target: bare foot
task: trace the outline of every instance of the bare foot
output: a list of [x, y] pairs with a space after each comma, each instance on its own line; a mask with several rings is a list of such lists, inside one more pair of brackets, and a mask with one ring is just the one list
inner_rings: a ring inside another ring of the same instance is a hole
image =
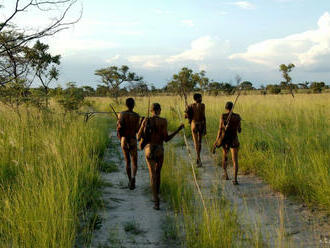
[[131, 189], [129, 190], [134, 190], [135, 188], [135, 178], [132, 178], [130, 184], [129, 188]]
[[221, 178], [224, 180], [230, 180], [227, 174], [223, 174]]
[[236, 180], [234, 180], [232, 181], [233, 185], [239, 185], [238, 181]]
[[153, 209], [158, 210], [160, 210], [159, 203], [160, 202], [155, 202], [155, 204], [153, 208]]

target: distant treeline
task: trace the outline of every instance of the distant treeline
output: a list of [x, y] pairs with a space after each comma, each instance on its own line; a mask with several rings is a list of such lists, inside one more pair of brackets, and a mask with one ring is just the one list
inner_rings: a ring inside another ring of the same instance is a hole
[[[165, 86], [161, 88], [157, 88], [153, 85], [149, 85], [144, 82], [139, 82], [135, 84], [128, 87], [124, 87], [120, 88], [119, 92], [119, 96], [126, 96], [130, 95], [141, 96], [145, 96], [149, 94], [157, 94], [166, 95], [177, 94], [177, 90], [174, 88], [172, 88], [170, 83]], [[264, 86], [254, 87], [252, 82], [245, 81], [240, 84], [242, 90], [247, 94], [289, 94], [289, 87], [279, 84], [271, 84]], [[203, 92], [204, 94], [216, 96], [219, 95], [231, 95], [236, 91], [237, 87], [228, 82], [211, 82], [203, 89], [197, 87], [193, 87], [186, 92]], [[330, 88], [330, 86], [325, 84], [324, 82], [304, 82], [306, 83], [293, 84], [293, 89], [295, 93], [320, 93], [325, 90]], [[89, 86], [85, 86], [79, 87], [79, 89], [85, 97], [101, 97], [112, 96], [111, 91], [110, 92], [107, 86], [99, 85], [95, 88]], [[55, 92], [66, 90], [65, 89], [58, 87], [52, 90]]]

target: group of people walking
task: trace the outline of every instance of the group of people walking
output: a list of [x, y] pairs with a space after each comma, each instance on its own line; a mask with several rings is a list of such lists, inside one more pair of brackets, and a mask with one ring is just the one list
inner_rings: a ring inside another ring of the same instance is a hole
[[[184, 124], [180, 125], [175, 132], [169, 135], [167, 121], [165, 118], [160, 117], [161, 111], [161, 107], [159, 103], [153, 103], [151, 107], [151, 117], [142, 118], [134, 111], [135, 102], [133, 98], [128, 98], [126, 101], [127, 110], [120, 113], [118, 117], [117, 128], [117, 134], [120, 141], [122, 150], [126, 164], [126, 170], [129, 182], [128, 186], [130, 190], [134, 190], [136, 186], [136, 177], [138, 166], [138, 160], [137, 152], [138, 146], [138, 140], [141, 148], [145, 151], [145, 158], [149, 169], [150, 181], [152, 191], [155, 211], [160, 209], [159, 202], [161, 171], [164, 159], [164, 148], [163, 143], [169, 141], [184, 128]], [[222, 165], [224, 172], [223, 179], [229, 180], [227, 169], [227, 157], [229, 150], [231, 150], [234, 169], [234, 177], [233, 184], [237, 186], [238, 160], [238, 151], [239, 143], [237, 133], [241, 133], [241, 120], [238, 114], [233, 113], [233, 102], [227, 102], [225, 106], [226, 113], [221, 115], [219, 129], [212, 151], [215, 153], [216, 148], [223, 147], [222, 161]], [[185, 111], [185, 118], [187, 118], [191, 127], [192, 135], [197, 156], [196, 163], [197, 167], [202, 167], [201, 155], [202, 137], [206, 135], [206, 126], [205, 105], [202, 101], [202, 95], [197, 93], [194, 96], [194, 102], [188, 106]]]

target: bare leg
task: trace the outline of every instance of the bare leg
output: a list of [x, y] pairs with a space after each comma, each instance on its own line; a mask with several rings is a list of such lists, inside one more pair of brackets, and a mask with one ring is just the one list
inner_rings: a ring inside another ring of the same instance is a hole
[[150, 180], [151, 187], [152, 191], [153, 199], [155, 202], [159, 202], [158, 194], [157, 189], [157, 178], [156, 167], [157, 165], [155, 161], [151, 160], [146, 158], [147, 165], [148, 165]]
[[162, 155], [157, 162], [156, 172], [157, 180], [157, 192], [159, 195], [160, 191], [161, 175], [161, 171], [163, 163], [164, 158], [164, 154], [162, 154]]
[[200, 152], [201, 154], [202, 142], [202, 133], [200, 132], [197, 133], [198, 142], [197, 145], [198, 143], [197, 150], [197, 156], [200, 162], [200, 165], [202, 165], [201, 163]]
[[199, 133], [193, 130], [193, 127], [192, 130], [192, 136], [193, 140], [196, 153], [197, 157], [197, 165], [199, 166], [201, 161], [200, 158], [200, 150], [201, 150], [199, 138], [198, 135], [199, 137]]
[[134, 179], [137, 173], [138, 168], [137, 155], [137, 148], [135, 148], [135, 149], [131, 151], [130, 156], [131, 154], [132, 163], [132, 167], [133, 177]]
[[236, 184], [237, 184], [238, 180], [237, 182], [238, 166], [238, 149], [236, 148], [231, 148], [232, 159], [234, 168], [234, 179], [233, 183]]
[[223, 179], [228, 180], [229, 180], [228, 174], [227, 171], [227, 160], [228, 160], [227, 156], [228, 150], [224, 148], [223, 147], [222, 154], [222, 167], [224, 171], [223, 178]]
[[131, 179], [131, 164], [130, 155], [128, 149], [127, 149], [123, 147], [122, 148], [122, 149], [125, 161], [126, 161], [126, 172], [130, 183]]

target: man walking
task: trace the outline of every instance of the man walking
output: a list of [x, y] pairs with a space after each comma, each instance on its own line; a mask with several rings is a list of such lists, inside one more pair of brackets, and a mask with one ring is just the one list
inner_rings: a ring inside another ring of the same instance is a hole
[[[126, 164], [126, 170], [129, 181], [128, 186], [130, 190], [135, 190], [135, 175], [136, 177], [138, 167], [137, 162], [137, 142], [136, 135], [139, 129], [139, 120], [140, 118], [138, 114], [133, 111], [135, 104], [134, 98], [127, 98], [126, 101], [127, 110], [120, 113], [118, 118], [117, 127], [117, 133], [121, 143], [121, 146]], [[132, 161], [132, 170], [131, 167], [131, 159]]]
[[196, 162], [198, 167], [202, 166], [200, 155], [202, 144], [202, 137], [207, 134], [206, 133], [206, 124], [205, 109], [205, 105], [202, 101], [202, 95], [198, 93], [194, 94], [194, 103], [188, 106], [185, 112], [185, 118], [188, 118], [189, 122], [191, 126], [192, 135], [196, 152], [197, 156], [197, 160]]
[[[171, 140], [180, 130], [184, 128], [184, 126], [182, 123], [179, 127], [175, 132], [170, 135], [168, 134], [167, 125], [167, 120], [160, 117], [161, 107], [159, 103], [153, 103], [151, 110], [152, 116], [149, 118], [145, 118], [142, 123], [138, 135], [139, 141], [141, 137], [147, 138], [147, 143], [144, 149], [146, 161], [148, 165], [151, 185], [154, 203], [154, 209], [159, 211], [159, 194], [160, 190], [161, 170], [163, 164], [164, 158], [164, 152], [163, 141], [167, 142]], [[145, 137], [147, 132], [149, 137]], [[147, 126], [150, 130], [146, 130]]]
[[224, 172], [222, 179], [229, 180], [227, 169], [227, 155], [229, 150], [231, 151], [233, 164], [234, 168], [234, 180], [232, 181], [234, 185], [238, 185], [237, 177], [238, 171], [238, 150], [239, 146], [238, 133], [241, 133], [241, 120], [240, 115], [232, 112], [233, 104], [232, 102], [227, 102], [225, 106], [226, 113], [222, 114], [220, 121], [219, 129], [216, 141], [214, 144], [213, 153], [215, 153], [215, 148], [222, 146], [223, 150], [222, 155], [222, 165]]

